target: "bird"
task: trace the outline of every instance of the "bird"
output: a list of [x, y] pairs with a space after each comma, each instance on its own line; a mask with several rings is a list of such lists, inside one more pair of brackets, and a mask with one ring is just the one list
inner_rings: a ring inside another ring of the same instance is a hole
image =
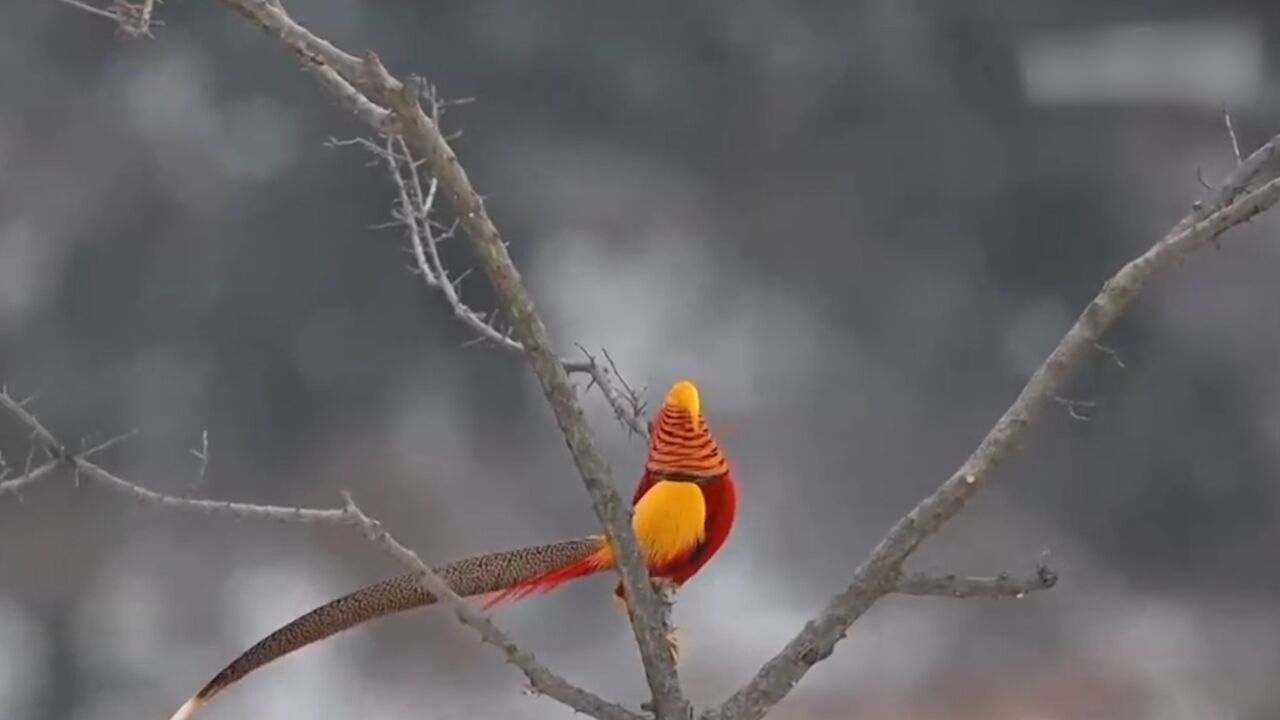
[[[651, 580], [674, 591], [699, 572], [724, 545], [732, 529], [737, 509], [737, 488], [728, 460], [711, 433], [703, 415], [698, 387], [686, 379], [673, 383], [650, 427], [650, 440], [644, 468], [632, 498], [632, 527]], [[372, 584], [325, 604], [275, 630], [232, 661], [180, 707], [170, 720], [189, 720], [214, 697], [260, 667], [325, 638], [382, 617], [437, 602], [435, 597], [421, 586], [413, 572]], [[474, 556], [436, 568], [438, 575], [462, 597], [481, 597], [484, 610], [558, 588], [574, 580], [615, 569], [615, 553], [604, 535], [591, 535], [557, 542]], [[621, 580], [614, 589], [615, 598], [624, 605], [627, 601]], [[677, 640], [669, 636], [673, 654], [679, 657]]]

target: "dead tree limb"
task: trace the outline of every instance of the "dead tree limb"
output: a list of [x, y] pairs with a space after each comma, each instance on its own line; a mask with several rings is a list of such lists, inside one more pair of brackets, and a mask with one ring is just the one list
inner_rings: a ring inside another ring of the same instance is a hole
[[[630, 523], [630, 510], [611, 481], [609, 466], [600, 455], [573, 386], [531, 298], [482, 199], [435, 122], [423, 108], [417, 83], [402, 81], [391, 75], [372, 51], [356, 58], [295, 22], [281, 6], [268, 0], [223, 0], [231, 7], [297, 54], [307, 65], [329, 69], [387, 114], [365, 112], [360, 119], [377, 122], [373, 130], [402, 137], [415, 156], [425, 161], [468, 239], [497, 296], [498, 303], [539, 382], [587, 490], [606, 537], [614, 549], [618, 572], [629, 600], [627, 607], [659, 720], [686, 720], [693, 712], [682, 691], [666, 639], [665, 607], [652, 587]], [[332, 90], [336, 86], [331, 75], [321, 72], [324, 86]], [[353, 99], [343, 95], [342, 103], [350, 108]]]
[[601, 720], [644, 720], [642, 716], [573, 685], [538, 661], [532, 653], [519, 647], [509, 635], [465, 599], [458, 595], [440, 575], [423, 563], [416, 553], [401, 544], [377, 521], [368, 516], [356, 506], [349, 493], [344, 493], [346, 510], [355, 516], [358, 527], [368, 540], [416, 574], [423, 588], [450, 608], [461, 622], [474, 630], [484, 641], [501, 649], [509, 662], [524, 672], [532, 690], [557, 700], [576, 711]]
[[[904, 564], [917, 548], [965, 507], [1021, 441], [1045, 404], [1053, 399], [1080, 362], [1153, 279], [1179, 259], [1219, 238], [1223, 233], [1272, 207], [1280, 198], [1280, 180], [1270, 179], [1280, 145], [1279, 135], [1240, 163], [1223, 185], [1182, 220], [1146, 253], [1125, 265], [1104, 286], [960, 468], [891, 528], [855, 573], [851, 582], [742, 688], [721, 705], [702, 714], [703, 720], [758, 720], [789, 693], [813, 665], [829, 656], [854, 622], [879, 599], [892, 591], [919, 594], [1000, 594], [1023, 587], [998, 578], [935, 578], [904, 574]], [[609, 468], [598, 453], [567, 373], [570, 368], [555, 352], [547, 331], [483, 202], [432, 116], [423, 110], [418, 84], [395, 78], [371, 51], [357, 58], [300, 26], [274, 0], [222, 0], [300, 57], [340, 103], [377, 132], [402, 139], [415, 160], [424, 160], [469, 241], [495, 290], [516, 342], [538, 378], [616, 555], [657, 716], [661, 720], [687, 720], [691, 715], [663, 637], [663, 607], [650, 585], [629, 524], [629, 513], [609, 478]], [[94, 466], [63, 451], [59, 456], [81, 472]], [[340, 512], [344, 520], [361, 522], [350, 503]], [[1038, 573], [1033, 582], [1048, 586], [1053, 579]], [[30, 428], [38, 438], [45, 440], [37, 423]]]
[[1154, 277], [1184, 256], [1207, 245], [1229, 229], [1251, 219], [1280, 201], [1280, 179], [1274, 179], [1252, 190], [1248, 189], [1261, 172], [1262, 158], [1272, 156], [1280, 144], [1279, 134], [1242, 164], [1215, 197], [1227, 205], [1206, 212], [1198, 208], [1144, 254], [1124, 266], [1098, 293], [958, 471], [894, 525], [856, 572], [852, 581], [742, 688], [719, 707], [702, 714], [703, 720], [758, 720], [789, 693], [812, 666], [829, 656], [853, 623], [882, 596], [893, 590], [901, 575], [903, 564], [922, 542], [963, 509], [988, 480], [992, 472], [1018, 445], [1044, 404], [1054, 398], [1071, 373]]

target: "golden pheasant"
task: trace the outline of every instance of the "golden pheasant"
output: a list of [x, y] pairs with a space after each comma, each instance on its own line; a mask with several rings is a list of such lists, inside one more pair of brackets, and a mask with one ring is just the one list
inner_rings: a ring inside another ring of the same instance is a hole
[[[633, 529], [651, 578], [679, 587], [699, 571], [723, 545], [731, 530], [736, 510], [736, 488], [725, 456], [710, 433], [702, 415], [698, 390], [692, 382], [678, 381], [671, 387], [652, 427], [647, 462], [633, 498]], [[317, 608], [271, 633], [229, 664], [178, 710], [170, 720], [188, 720], [210, 699], [257, 668], [315, 642], [374, 619], [436, 602], [436, 598], [421, 587], [414, 574], [405, 574], [361, 589]], [[599, 535], [478, 556], [451, 563], [436, 570], [460, 596], [486, 596], [484, 608], [553, 589], [573, 579], [614, 569], [613, 551], [604, 537]], [[614, 593], [626, 602], [620, 582]]]

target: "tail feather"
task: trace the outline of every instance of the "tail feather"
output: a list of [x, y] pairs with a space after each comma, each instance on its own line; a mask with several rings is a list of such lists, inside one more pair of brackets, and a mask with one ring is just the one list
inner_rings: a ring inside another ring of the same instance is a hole
[[[231, 662], [180, 708], [170, 720], [188, 720], [213, 697], [254, 670], [317, 641], [375, 619], [436, 602], [436, 598], [421, 587], [415, 574], [405, 574], [368, 586], [319, 607], [274, 631]], [[564, 568], [575, 567], [601, 551], [604, 540], [597, 535], [563, 542], [477, 556], [451, 563], [438, 570], [439, 574], [460, 596], [477, 596], [520, 586]]]
[[193, 697], [181, 706], [177, 712], [171, 718], [171, 720], [190, 720], [205, 702], [197, 698]]
[[548, 571], [523, 582], [498, 591], [486, 598], [482, 604], [483, 609], [488, 610], [499, 604], [521, 600], [535, 594], [549, 592], [570, 581], [604, 571], [611, 568], [607, 553], [607, 548], [602, 548], [600, 551], [566, 566]]

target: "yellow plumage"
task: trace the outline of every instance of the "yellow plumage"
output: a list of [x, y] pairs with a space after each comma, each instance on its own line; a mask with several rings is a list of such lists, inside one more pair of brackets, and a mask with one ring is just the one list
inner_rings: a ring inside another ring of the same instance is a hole
[[691, 417], [700, 417], [700, 398], [697, 388], [692, 382], [682, 380], [675, 383], [669, 391], [664, 404], [686, 411]]
[[697, 484], [690, 482], [659, 481], [649, 489], [635, 506], [633, 524], [638, 543], [650, 567], [658, 567], [683, 558], [705, 540], [707, 510], [703, 491]]
[[[683, 558], [705, 540], [707, 511], [704, 494], [699, 486], [693, 482], [658, 481], [649, 489], [635, 506], [632, 525], [642, 555], [651, 570]], [[607, 543], [598, 553], [596, 562], [603, 567], [613, 567], [613, 550]]]

